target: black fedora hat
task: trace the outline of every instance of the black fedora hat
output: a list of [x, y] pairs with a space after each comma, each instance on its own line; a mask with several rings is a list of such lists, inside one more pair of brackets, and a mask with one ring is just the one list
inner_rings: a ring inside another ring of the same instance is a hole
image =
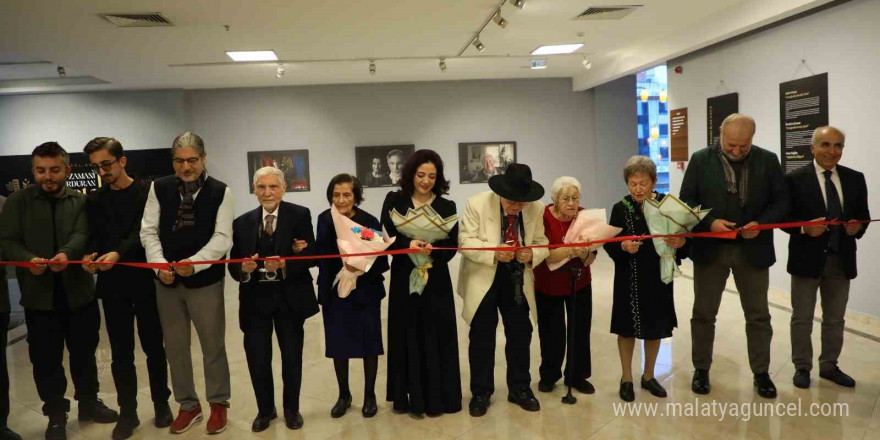
[[504, 174], [493, 176], [489, 179], [488, 183], [491, 190], [503, 198], [514, 201], [521, 202], [531, 202], [539, 199], [544, 195], [545, 189], [538, 183], [533, 181], [530, 167], [524, 164], [512, 163], [506, 169]]

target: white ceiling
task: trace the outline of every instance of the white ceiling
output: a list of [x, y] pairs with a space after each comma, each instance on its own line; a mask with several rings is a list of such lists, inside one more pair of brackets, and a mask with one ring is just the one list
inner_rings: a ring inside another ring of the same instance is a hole
[[[0, 94], [119, 89], [260, 87], [283, 85], [515, 78], [571, 77], [575, 90], [582, 90], [826, 3], [831, 0], [639, 0], [643, 7], [621, 20], [579, 21], [573, 19], [588, 7], [625, 3], [607, 0], [528, 0], [524, 10], [505, 4], [501, 13], [510, 24], [505, 30], [490, 22], [480, 36], [487, 49], [482, 54], [470, 46], [457, 56], [500, 2], [496, 0], [181, 0], [130, 1], [125, 0], [1, 0], [0, 5]], [[139, 13], [160, 12], [176, 26], [148, 28], [117, 28], [95, 15], [99, 13]], [[286, 75], [278, 79], [275, 64], [227, 65], [226, 50], [274, 49], [285, 62]], [[548, 57], [547, 70], [529, 70], [529, 53], [541, 44], [585, 43], [576, 55]], [[57, 78], [56, 65], [66, 66], [67, 79]], [[587, 54], [595, 67], [587, 71], [582, 64], [583, 55]], [[368, 59], [376, 59], [377, 74], [369, 75]], [[441, 72], [437, 65], [440, 57], [447, 58], [447, 72]], [[9, 63], [48, 61], [50, 63], [15, 65]], [[179, 66], [183, 64], [210, 64], [201, 66]]]

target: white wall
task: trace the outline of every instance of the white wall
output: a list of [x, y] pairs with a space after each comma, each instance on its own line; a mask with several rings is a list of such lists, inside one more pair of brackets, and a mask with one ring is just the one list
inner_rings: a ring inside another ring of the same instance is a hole
[[629, 193], [624, 181], [622, 171], [626, 160], [638, 153], [636, 94], [636, 78], [634, 74], [599, 86], [595, 88], [595, 95], [597, 162], [597, 173], [600, 184], [595, 190], [609, 216], [613, 205]]
[[[875, 25], [880, 19], [880, 2], [869, 0], [854, 0], [817, 13], [693, 55], [669, 62], [669, 109], [688, 107], [690, 153], [705, 146], [706, 130], [706, 98], [728, 92], [739, 92], [739, 110], [756, 118], [757, 129], [753, 143], [780, 154], [779, 105], [779, 83], [811, 74], [803, 67], [798, 67], [803, 58], [814, 73], [828, 72], [830, 123], [843, 129], [847, 133], [846, 146], [841, 163], [865, 173], [869, 190], [869, 203], [874, 209], [876, 218], [880, 208], [880, 160], [872, 146], [876, 140], [876, 109], [880, 91], [876, 85], [876, 76], [880, 69], [880, 29]], [[851, 310], [880, 317], [880, 299], [875, 295], [876, 286], [880, 284], [880, 272], [874, 269], [880, 256], [880, 228], [875, 224], [859, 243], [860, 276], [852, 283], [849, 304]], [[785, 269], [787, 258], [787, 234], [776, 232], [777, 264], [771, 268], [771, 285], [781, 290], [790, 291], [790, 279]], [[671, 193], [679, 192], [683, 172], [673, 166], [670, 172]], [[672, 71], [677, 64], [684, 68], [680, 76]], [[723, 79], [727, 90], [718, 84]]]

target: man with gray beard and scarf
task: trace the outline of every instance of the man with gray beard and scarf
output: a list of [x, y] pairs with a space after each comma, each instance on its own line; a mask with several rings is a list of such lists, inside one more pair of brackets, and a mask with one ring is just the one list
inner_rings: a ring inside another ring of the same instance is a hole
[[754, 384], [760, 397], [775, 398], [777, 391], [768, 373], [772, 332], [767, 295], [769, 284], [769, 267], [776, 262], [772, 230], [760, 231], [751, 228], [760, 224], [777, 223], [785, 218], [791, 206], [784, 176], [776, 154], [751, 144], [756, 128], [755, 120], [744, 114], [732, 114], [722, 121], [720, 142], [693, 154], [682, 183], [680, 198], [690, 206], [699, 206], [712, 211], [694, 228], [694, 232], [710, 232], [739, 231], [734, 240], [703, 238], [692, 240], [689, 257], [694, 261], [694, 304], [691, 322], [692, 358], [695, 369], [691, 388], [697, 394], [708, 394], [710, 390], [709, 370], [712, 362], [716, 318], [727, 280], [732, 271], [737, 287], [746, 322], [746, 332], [750, 366], [754, 376]]

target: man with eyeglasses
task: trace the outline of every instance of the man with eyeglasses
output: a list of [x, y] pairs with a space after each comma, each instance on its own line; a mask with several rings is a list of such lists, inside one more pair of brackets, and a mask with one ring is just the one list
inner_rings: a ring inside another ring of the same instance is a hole
[[152, 274], [146, 269], [111, 264], [119, 261], [130, 262], [146, 262], [146, 256], [139, 237], [141, 221], [149, 187], [143, 182], [132, 178], [126, 172], [127, 159], [124, 155], [122, 144], [114, 138], [98, 137], [89, 142], [84, 148], [92, 167], [104, 185], [89, 195], [87, 201], [89, 228], [89, 246], [83, 260], [91, 262], [82, 266], [87, 273], [98, 274], [96, 292], [102, 302], [112, 354], [111, 370], [116, 387], [120, 418], [112, 433], [113, 440], [128, 439], [139, 424], [137, 412], [137, 375], [134, 363], [134, 330], [136, 321], [141, 345], [146, 357], [152, 401], [154, 406], [156, 427], [170, 427], [173, 418], [168, 402], [171, 393], [167, 384], [167, 365], [156, 301], [156, 293]]
[[190, 340], [192, 325], [196, 329], [202, 352], [207, 400], [212, 412], [207, 423], [207, 434], [218, 434], [226, 429], [230, 392], [230, 375], [225, 346], [224, 264], [199, 264], [199, 262], [224, 259], [232, 244], [232, 226], [234, 211], [231, 191], [226, 185], [205, 172], [205, 148], [203, 139], [190, 131], [175, 138], [171, 148], [175, 175], [160, 178], [154, 181], [147, 197], [141, 228], [140, 237], [149, 263], [185, 263], [157, 270], [157, 302], [170, 369], [175, 400], [181, 405], [178, 415], [169, 428], [172, 433], [184, 433], [203, 418], [199, 398], [194, 385]]
[[68, 261], [84, 254], [87, 246], [88, 228], [84, 194], [69, 188], [66, 183], [70, 170], [68, 153], [56, 142], [47, 142], [32, 150], [32, 170], [36, 185], [13, 193], [6, 202], [0, 215], [0, 242], [4, 257], [11, 261], [32, 262], [34, 266], [17, 268], [17, 276], [22, 293], [21, 304], [25, 309], [28, 349], [38, 395], [43, 402], [42, 413], [50, 418], [45, 435], [46, 440], [66, 440], [66, 424], [71, 402], [65, 398], [67, 380], [63, 363], [65, 345], [68, 349], [70, 374], [74, 385], [74, 398], [79, 402], [78, 421], [117, 422], [118, 414], [104, 405], [98, 397], [99, 385], [95, 353], [99, 342], [100, 312], [96, 301], [93, 278], [78, 265], [68, 265]]

